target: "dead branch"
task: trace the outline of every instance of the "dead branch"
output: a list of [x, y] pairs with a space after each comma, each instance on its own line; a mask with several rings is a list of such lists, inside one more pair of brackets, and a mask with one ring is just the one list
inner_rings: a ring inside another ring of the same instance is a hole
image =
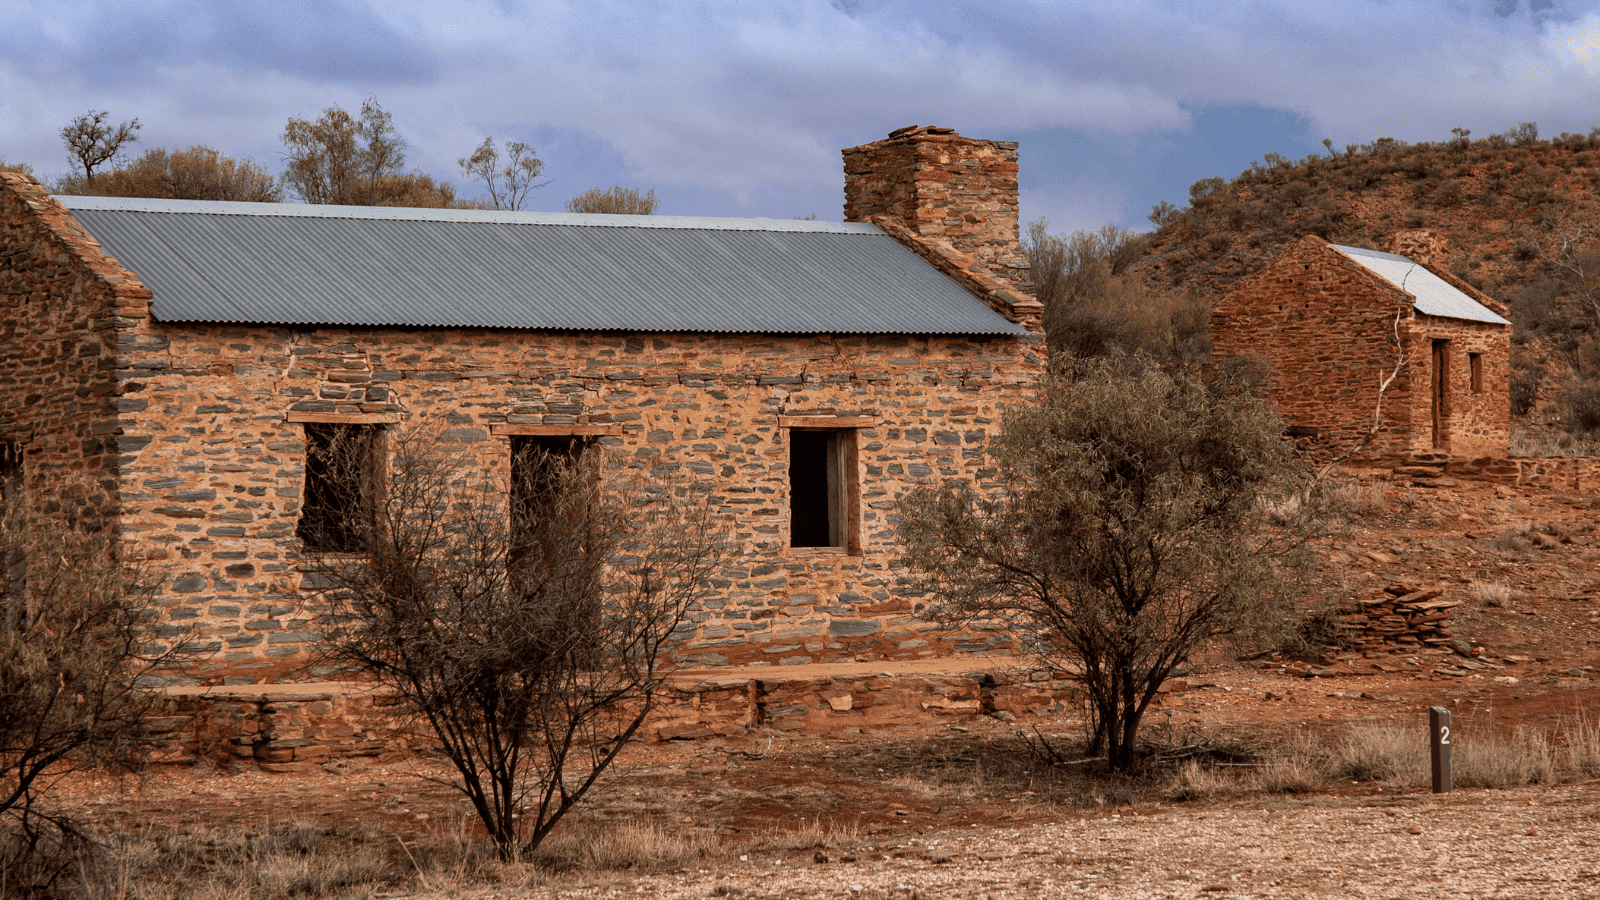
[[[1314, 477], [1313, 483], [1319, 482], [1338, 466], [1352, 458], [1369, 444], [1381, 430], [1383, 402], [1387, 391], [1402, 372], [1407, 362], [1406, 349], [1400, 331], [1400, 324], [1404, 316], [1406, 305], [1403, 299], [1397, 303], [1396, 313], [1392, 325], [1392, 341], [1396, 347], [1396, 359], [1394, 367], [1386, 376], [1381, 368], [1378, 374], [1378, 387], [1371, 426], [1354, 445], [1319, 468]], [[1400, 286], [1403, 293], [1409, 271]]]

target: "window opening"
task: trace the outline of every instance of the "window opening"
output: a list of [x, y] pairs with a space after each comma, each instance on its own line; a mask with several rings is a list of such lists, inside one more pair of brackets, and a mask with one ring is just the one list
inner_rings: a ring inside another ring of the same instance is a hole
[[3, 513], [8, 518], [4, 546], [4, 559], [0, 561], [0, 596], [19, 597], [26, 586], [27, 558], [21, 530], [24, 499], [24, 487], [23, 448], [15, 442], [2, 442], [0, 446], [0, 497], [3, 501]]
[[1482, 353], [1469, 353], [1469, 361], [1471, 388], [1472, 393], [1482, 393], [1484, 389], [1483, 384], [1483, 370]]
[[840, 548], [854, 553], [859, 547], [854, 525], [854, 432], [850, 430], [806, 430], [794, 429], [789, 432], [790, 454], [790, 495], [791, 523], [790, 546], [797, 548]]
[[365, 550], [365, 534], [373, 524], [381, 482], [381, 427], [369, 424], [305, 423], [306, 450], [304, 495], [297, 533], [307, 551], [329, 553], [357, 553]]
[[550, 534], [540, 524], [549, 517], [560, 514], [561, 491], [566, 483], [562, 471], [577, 464], [591, 439], [575, 435], [545, 436], [513, 435], [511, 439], [512, 460], [510, 502], [510, 519], [511, 529], [509, 555], [512, 563], [524, 559], [536, 549], [533, 544], [541, 533]]
[[0, 497], [8, 507], [17, 499], [21, 498], [23, 482], [23, 451], [19, 443], [9, 442], [0, 442]]

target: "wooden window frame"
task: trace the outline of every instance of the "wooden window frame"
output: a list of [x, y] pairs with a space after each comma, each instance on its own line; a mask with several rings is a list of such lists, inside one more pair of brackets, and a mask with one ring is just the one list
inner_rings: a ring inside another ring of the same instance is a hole
[[[788, 433], [785, 441], [789, 449], [789, 489], [790, 493], [787, 550], [803, 554], [838, 554], [857, 556], [861, 554], [861, 487], [858, 442], [858, 430], [875, 426], [877, 418], [869, 416], [779, 416], [779, 426]], [[795, 537], [794, 432], [826, 433], [832, 437], [823, 452], [829, 455], [824, 460], [828, 505], [829, 543], [825, 545], [795, 544]]]

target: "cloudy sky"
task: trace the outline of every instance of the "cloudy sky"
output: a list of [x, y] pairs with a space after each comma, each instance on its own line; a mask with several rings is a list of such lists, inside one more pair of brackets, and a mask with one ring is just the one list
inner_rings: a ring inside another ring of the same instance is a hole
[[1154, 203], [1182, 203], [1196, 178], [1235, 174], [1268, 151], [1294, 157], [1385, 136], [1414, 141], [1447, 139], [1455, 126], [1481, 137], [1535, 120], [1545, 136], [1600, 126], [1600, 0], [1251, 0], [1244, 2], [1009, 0], [482, 0], [184, 0], [0, 0], [0, 159], [30, 164], [45, 178], [68, 170], [58, 131], [71, 118], [93, 108], [142, 122], [139, 148], [206, 145], [280, 170], [284, 123], [376, 96], [409, 146], [408, 165], [465, 186], [455, 162], [487, 136], [526, 141], [544, 161], [548, 184], [536, 191], [530, 207], [554, 211], [584, 189], [616, 183], [655, 190], [671, 214], [841, 218], [841, 148], [871, 141], [902, 125], [943, 125], [970, 136], [1021, 141], [1023, 219], [1046, 216], [1055, 231], [1113, 222], [1142, 229]]

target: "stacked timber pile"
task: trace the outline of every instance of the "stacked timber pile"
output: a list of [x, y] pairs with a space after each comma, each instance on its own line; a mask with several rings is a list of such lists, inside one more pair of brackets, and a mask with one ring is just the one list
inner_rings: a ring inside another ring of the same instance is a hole
[[1392, 651], [1423, 646], [1454, 647], [1448, 629], [1453, 608], [1461, 604], [1459, 600], [1440, 599], [1443, 588], [1424, 588], [1409, 584], [1390, 584], [1379, 596], [1358, 601], [1353, 609], [1342, 614], [1342, 618], [1351, 630], [1354, 649], [1365, 651]]

